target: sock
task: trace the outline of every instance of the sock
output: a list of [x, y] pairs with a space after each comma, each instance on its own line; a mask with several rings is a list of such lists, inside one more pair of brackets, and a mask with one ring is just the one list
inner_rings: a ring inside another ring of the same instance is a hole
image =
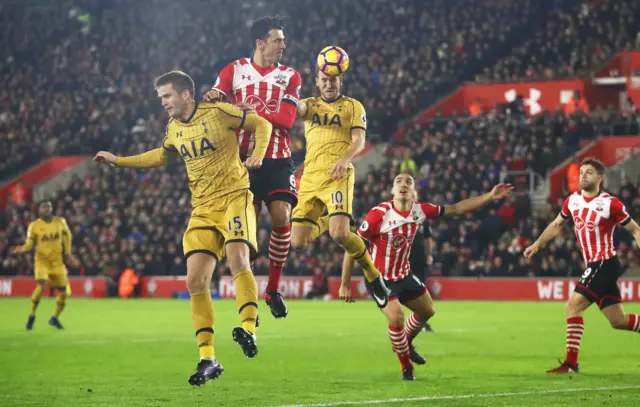
[[291, 240], [291, 228], [290, 224], [285, 226], [273, 226], [269, 243], [269, 257], [270, 261], [269, 268], [269, 277], [267, 287], [267, 291], [274, 291], [278, 289], [281, 275], [289, 252]]
[[583, 317], [573, 317], [567, 319], [567, 327], [566, 350], [566, 356], [565, 361], [575, 366], [578, 362], [578, 357], [581, 340], [584, 330], [584, 324]]
[[238, 272], [235, 277], [236, 289], [236, 301], [242, 323], [242, 328], [250, 332], [255, 335], [256, 329], [256, 321], [258, 313], [257, 302], [257, 284], [251, 269]]
[[207, 289], [207, 292], [191, 294], [192, 320], [199, 349], [201, 359], [213, 360], [214, 356], [214, 311], [210, 293]]
[[406, 324], [405, 332], [408, 340], [409, 345], [411, 346], [413, 340], [421, 331], [424, 324], [415, 312], [408, 317]]
[[330, 216], [326, 215], [318, 219], [316, 227], [314, 224], [314, 228], [311, 237], [311, 241], [314, 241], [321, 235], [329, 229], [329, 217]]
[[37, 284], [32, 294], [31, 315], [35, 315], [37, 307], [44, 291], [44, 286], [39, 284]]
[[363, 240], [359, 236], [350, 231], [350, 235], [346, 242], [341, 246], [346, 251], [359, 263], [368, 282], [371, 282], [377, 279], [380, 275], [379, 271], [375, 267]]
[[633, 331], [640, 333], [640, 315], [636, 314], [629, 314], [628, 326], [628, 330]]
[[403, 371], [410, 363], [409, 352], [409, 346], [406, 334], [403, 326], [398, 327], [389, 325], [388, 330], [394, 352], [396, 352], [401, 363]]
[[60, 316], [65, 307], [67, 298], [66, 289], [65, 287], [64, 291], [62, 290], [58, 290], [58, 294], [57, 294], [55, 307], [54, 314], [53, 314], [56, 318]]

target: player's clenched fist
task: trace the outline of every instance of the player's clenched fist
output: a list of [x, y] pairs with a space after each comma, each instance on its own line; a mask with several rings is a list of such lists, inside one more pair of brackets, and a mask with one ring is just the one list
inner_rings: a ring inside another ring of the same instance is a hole
[[244, 163], [244, 166], [248, 169], [256, 169], [261, 167], [262, 163], [262, 159], [249, 156]]
[[221, 93], [214, 90], [209, 91], [203, 95], [203, 100], [206, 102], [214, 102], [221, 101], [222, 99], [222, 95]]
[[108, 164], [115, 165], [116, 159], [117, 161], [117, 156], [109, 152], [103, 151], [99, 151], [94, 158], [94, 161], [98, 163], [98, 164], [102, 164], [106, 163]]
[[539, 246], [535, 243], [530, 246], [526, 248], [524, 252], [524, 256], [525, 258], [529, 258], [535, 254], [539, 250]]

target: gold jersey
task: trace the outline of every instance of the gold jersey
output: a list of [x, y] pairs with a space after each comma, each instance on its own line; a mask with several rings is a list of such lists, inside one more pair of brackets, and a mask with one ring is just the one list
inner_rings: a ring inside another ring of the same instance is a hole
[[[328, 102], [319, 97], [308, 98], [302, 100], [307, 106], [307, 113], [303, 118], [305, 127], [306, 153], [304, 168], [304, 173], [310, 173], [318, 171], [328, 171], [335, 165], [336, 161], [344, 155], [352, 145], [351, 130], [355, 128], [366, 130], [366, 111], [360, 102], [350, 97], [340, 95], [335, 101]], [[348, 168], [353, 169], [351, 162]]]
[[184, 122], [173, 118], [169, 121], [161, 148], [134, 156], [117, 158], [116, 165], [122, 167], [147, 168], [164, 165], [173, 157], [181, 156], [185, 162], [192, 196], [192, 206], [196, 207], [232, 192], [250, 188], [248, 172], [240, 160], [237, 139], [235, 130], [239, 128], [248, 128], [256, 132], [256, 137], [260, 136], [260, 146], [256, 145], [253, 156], [263, 158], [269, 140], [272, 127], [268, 122], [254, 114], [247, 114], [231, 104], [225, 103], [197, 103], [191, 117]]
[[62, 262], [63, 255], [67, 255], [71, 253], [71, 232], [64, 218], [54, 216], [48, 222], [41, 218], [39, 218], [29, 224], [26, 241], [22, 250], [26, 252], [31, 250], [35, 247], [36, 256], [46, 258], [58, 262]]

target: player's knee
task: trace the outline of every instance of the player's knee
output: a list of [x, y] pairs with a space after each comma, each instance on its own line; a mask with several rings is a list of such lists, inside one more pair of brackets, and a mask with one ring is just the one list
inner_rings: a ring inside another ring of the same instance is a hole
[[573, 301], [569, 300], [566, 304], [565, 308], [566, 316], [569, 318], [574, 317], [578, 317], [582, 315], [583, 311], [581, 307]]
[[270, 205], [270, 209], [273, 226], [285, 226], [291, 224], [291, 206], [288, 202], [278, 201], [273, 201]]
[[309, 238], [304, 237], [306, 236], [301, 236], [297, 235], [293, 234], [295, 235], [292, 235], [291, 243], [291, 247], [295, 250], [302, 250], [306, 248], [309, 242]]
[[245, 270], [249, 270], [251, 267], [250, 261], [248, 253], [239, 252], [235, 251], [237, 252], [227, 253], [227, 258], [230, 270], [234, 273]]
[[186, 279], [186, 284], [187, 288], [190, 293], [200, 293], [209, 290], [208, 283], [208, 279], [205, 273], [188, 273]]
[[350, 231], [348, 227], [343, 227], [343, 225], [336, 225], [338, 226], [330, 225], [329, 231], [331, 238], [337, 243], [341, 245], [347, 242], [350, 235]]
[[397, 313], [392, 313], [387, 315], [388, 322], [390, 326], [393, 326], [400, 327], [404, 326], [404, 314], [401, 312], [395, 312]]

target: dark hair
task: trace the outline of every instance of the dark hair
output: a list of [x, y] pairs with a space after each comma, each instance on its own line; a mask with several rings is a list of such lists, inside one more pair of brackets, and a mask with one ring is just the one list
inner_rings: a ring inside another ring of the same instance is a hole
[[45, 199], [40, 201], [37, 206], [39, 209], [42, 205], [46, 205], [53, 206], [51, 201]]
[[588, 157], [584, 159], [580, 165], [581, 167], [585, 165], [590, 165], [594, 167], [599, 175], [604, 175], [605, 169], [604, 163], [596, 158], [594, 157]]
[[188, 90], [193, 97], [195, 94], [195, 85], [193, 79], [187, 74], [181, 71], [172, 71], [161, 75], [155, 80], [154, 85], [155, 88], [169, 84], [171, 84], [178, 93], [182, 93], [184, 90]]
[[253, 21], [250, 27], [250, 34], [253, 47], [255, 48], [255, 41], [259, 39], [262, 40], [266, 40], [269, 35], [271, 30], [274, 29], [282, 30], [284, 27], [284, 23], [285, 17], [278, 15], [274, 16], [266, 16]]

